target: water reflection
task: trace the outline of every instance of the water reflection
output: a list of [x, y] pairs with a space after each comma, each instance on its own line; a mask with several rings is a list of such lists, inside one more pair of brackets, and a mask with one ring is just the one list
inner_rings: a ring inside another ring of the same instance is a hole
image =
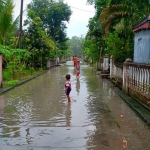
[[3, 96], [0, 96], [0, 117], [4, 116], [4, 111], [5, 101]]
[[24, 131], [26, 131], [26, 143], [30, 144], [32, 141], [31, 139], [33, 138], [30, 136], [30, 128], [28, 128]]
[[30, 134], [29, 130], [30, 132], [30, 129], [28, 127], [26, 130], [26, 136], [29, 136]]
[[[103, 80], [98, 76], [95, 75], [94, 71], [85, 65], [82, 65], [82, 73], [80, 79], [76, 80], [73, 64], [68, 62], [64, 66], [52, 69], [46, 73], [4, 94], [5, 96], [0, 96], [0, 115], [4, 116], [0, 118], [0, 150], [10, 149], [9, 145], [14, 145], [19, 149], [60, 149], [58, 150], [66, 149], [99, 150], [122, 150], [122, 140], [124, 136], [128, 141], [130, 149], [142, 149], [150, 147], [149, 140], [150, 142], [150, 129], [143, 126], [144, 125], [114, 91], [107, 79]], [[72, 102], [68, 104], [66, 101], [66, 97], [64, 93], [64, 77], [67, 72], [71, 74], [72, 89], [71, 94], [73, 98]], [[120, 114], [125, 117], [121, 119]], [[23, 147], [18, 147], [18, 145]]]
[[73, 75], [77, 76], [76, 75], [76, 69], [74, 67], [73, 71]]
[[80, 89], [80, 82], [79, 78], [77, 78], [76, 85], [76, 90], [78, 95], [79, 95]]
[[71, 105], [72, 104], [68, 103], [66, 111], [66, 126], [71, 126]]

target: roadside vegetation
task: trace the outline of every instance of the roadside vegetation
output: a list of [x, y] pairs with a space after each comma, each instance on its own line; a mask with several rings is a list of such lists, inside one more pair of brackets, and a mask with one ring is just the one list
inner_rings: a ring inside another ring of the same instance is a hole
[[123, 62], [128, 58], [133, 58], [134, 42], [134, 34], [131, 27], [146, 17], [150, 11], [150, 4], [149, 0], [141, 0], [143, 1], [135, 0], [87, 0], [88, 4], [94, 5], [95, 9], [96, 9], [94, 17], [89, 20], [88, 27], [88, 31], [86, 35], [85, 40], [84, 54], [85, 54], [88, 61], [92, 59], [93, 63], [102, 59], [102, 56], [107, 53], [111, 58], [112, 55], [115, 60], [115, 61], [122, 63]]
[[27, 18], [23, 23], [22, 31], [20, 31], [20, 16], [13, 18], [13, 13], [14, 7], [13, 0], [0, 0], [0, 52], [3, 57], [3, 86], [6, 87], [10, 85], [16, 84], [18, 81], [29, 77], [47, 69], [46, 66], [47, 60], [51, 59], [55, 59], [57, 56], [61, 59], [69, 56], [76, 55], [79, 57], [83, 57], [86, 62], [95, 64], [96, 62], [101, 60], [106, 53], [120, 63], [124, 62], [126, 58], [133, 58], [134, 40], [134, 35], [132, 30], [132, 26], [137, 23], [142, 19], [149, 13], [150, 9], [150, 4], [148, 0], [138, 1], [140, 0], [134, 0], [130, 1], [124, 0], [87, 0], [88, 4], [94, 5], [96, 11], [94, 17], [89, 19], [88, 26], [88, 31], [85, 37], [81, 36], [79, 37], [75, 36], [70, 39], [67, 37], [66, 28], [67, 30], [66, 24], [70, 19], [72, 12], [70, 6], [62, 1], [64, 0], [57, 1], [53, 0], [32, 0], [28, 5], [26, 10]]
[[3, 58], [3, 78], [3, 87], [7, 87], [10, 86], [15, 85], [18, 81], [23, 80], [42, 71], [46, 69], [47, 60], [54, 59], [58, 57], [62, 58], [69, 54], [67, 42], [68, 40], [66, 32], [66, 22], [68, 22], [72, 13], [70, 7], [62, 1], [37, 0], [33, 0], [27, 7], [26, 11], [27, 15], [27, 19], [23, 22], [23, 29], [24, 30], [20, 31], [20, 16], [13, 18], [13, 13], [14, 7], [13, 0], [2, 0], [0, 3], [0, 52]]

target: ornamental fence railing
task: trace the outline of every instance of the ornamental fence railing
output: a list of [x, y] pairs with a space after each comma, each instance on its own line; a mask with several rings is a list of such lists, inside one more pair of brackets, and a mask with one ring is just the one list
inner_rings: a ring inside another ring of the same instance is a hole
[[[96, 66], [101, 67], [105, 65], [102, 65], [102, 64], [107, 62], [108, 64], [104, 66], [109, 66], [109, 71], [110, 79], [120, 86], [121, 89], [125, 92], [133, 97], [141, 103], [150, 109], [150, 64], [141, 64], [132, 62], [132, 60], [130, 59], [126, 59], [126, 61], [122, 64], [118, 64], [114, 63], [113, 58], [110, 58], [109, 62], [107, 56], [107, 61], [102, 61]], [[104, 71], [104, 68], [99, 68], [100, 70]], [[102, 58], [105, 59], [105, 58], [106, 57]]]

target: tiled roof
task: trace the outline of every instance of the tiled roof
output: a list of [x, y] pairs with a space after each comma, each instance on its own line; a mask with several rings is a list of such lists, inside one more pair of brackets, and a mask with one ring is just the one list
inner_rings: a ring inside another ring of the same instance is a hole
[[142, 21], [137, 24], [133, 26], [133, 31], [135, 32], [139, 32], [137, 31], [143, 30], [150, 29], [150, 14], [148, 14]]

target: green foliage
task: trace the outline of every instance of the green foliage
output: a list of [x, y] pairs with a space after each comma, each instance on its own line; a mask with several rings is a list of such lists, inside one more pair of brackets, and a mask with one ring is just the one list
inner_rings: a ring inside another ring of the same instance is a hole
[[25, 21], [25, 25], [28, 25], [27, 29], [25, 32], [26, 37], [25, 38], [25, 42], [28, 47], [28, 50], [32, 53], [30, 61], [32, 67], [37, 68], [41, 67], [46, 66], [46, 63], [49, 58], [54, 59], [54, 58], [59, 55], [57, 54], [58, 50], [66, 50], [67, 46], [66, 42], [67, 40], [65, 31], [66, 25], [65, 27], [64, 21], [69, 21], [71, 13], [70, 8], [67, 4], [65, 4], [62, 2], [57, 2], [45, 0], [33, 0], [28, 6], [28, 20]]
[[5, 81], [9, 79], [12, 79], [12, 75], [10, 71], [3, 70], [2, 74], [3, 78], [3, 81]]
[[[91, 45], [85, 47], [86, 55], [90, 55], [94, 60], [93, 52], [94, 48], [93, 43], [96, 45], [95, 47], [99, 53], [100, 48], [102, 50], [102, 54], [103, 56], [106, 52], [107, 53], [115, 58], [115, 61], [123, 62], [126, 58], [132, 58], [133, 56], [134, 42], [134, 38], [132, 28], [132, 26], [140, 21], [149, 13], [150, 9], [150, 4], [148, 0], [139, 1], [137, 0], [128, 1], [124, 0], [93, 0], [88, 0], [86, 1], [90, 4], [94, 4], [94, 6], [96, 10], [94, 17], [89, 20], [89, 24], [88, 25], [89, 29], [86, 36], [86, 41]], [[91, 42], [90, 43], [87, 41], [91, 40]], [[108, 38], [104, 38], [105, 35]]]
[[29, 60], [28, 60], [31, 64], [32, 67], [37, 68], [41, 67], [42, 69], [42, 66], [46, 66], [46, 63], [49, 58], [50, 58], [51, 54], [54, 49], [54, 42], [48, 37], [46, 33], [43, 29], [43, 23], [39, 17], [37, 17], [33, 19], [31, 23], [29, 23], [29, 27], [26, 30], [26, 35], [25, 39], [28, 49], [31, 53], [31, 56]]
[[14, 31], [15, 29], [17, 24], [17, 20], [13, 21], [13, 11], [14, 7], [13, 2], [12, 0], [6, 0], [6, 2], [1, 4], [0, 7], [1, 7], [0, 16], [0, 36], [1, 34], [0, 39], [0, 44], [6, 45], [7, 44], [10, 37], [8, 36], [11, 35], [13, 33], [14, 35]]
[[105, 53], [109, 54], [109, 56], [113, 56], [114, 59], [118, 62], [124, 62], [126, 58], [132, 58], [133, 56], [133, 48], [132, 50], [133, 45], [132, 44], [134, 43], [130, 43], [130, 39], [127, 39], [126, 44], [125, 41], [123, 38], [119, 37], [118, 33], [116, 32], [112, 32], [114, 33], [109, 33], [107, 38], [105, 37], [104, 36], [104, 40], [107, 46], [105, 49]]
[[99, 54], [100, 52], [98, 48], [96, 43], [92, 40], [90, 39], [86, 39], [85, 43], [84, 47], [85, 46], [84, 50], [84, 54], [86, 57], [86, 61], [89, 62], [92, 60], [94, 63], [99, 60]]
[[12, 49], [9, 47], [4, 46], [0, 45], [0, 51], [3, 55], [3, 80], [13, 79], [25, 74], [25, 70], [27, 69], [28, 64], [28, 60], [31, 56], [31, 53], [26, 50], [22, 49]]
[[85, 39], [83, 36], [79, 37], [75, 36], [73, 36], [68, 42], [69, 51], [73, 54], [71, 55], [78, 55], [76, 56], [81, 57], [83, 52]]
[[68, 22], [70, 18], [71, 12], [71, 10], [69, 6], [62, 1], [58, 1], [58, 2], [51, 0], [52, 1], [44, 0], [33, 0], [28, 6], [28, 15], [29, 19], [33, 20], [34, 18], [39, 17], [43, 23], [43, 27], [45, 31], [46, 28], [48, 36], [52, 38], [55, 42], [59, 43], [59, 49], [63, 50], [67, 49], [66, 48], [64, 43], [69, 39], [66, 36], [66, 31], [65, 33], [66, 26], [65, 22]]
[[88, 24], [89, 29], [85, 39], [84, 49], [84, 53], [86, 56], [86, 61], [90, 61], [91, 58], [95, 64], [96, 61], [99, 61], [100, 57], [100, 52], [102, 48], [102, 47], [106, 46], [103, 44], [105, 44], [103, 39], [101, 38], [103, 37], [102, 30], [100, 26], [98, 17], [96, 16], [95, 16], [89, 20], [89, 26]]
[[9, 43], [11, 48], [15, 48], [13, 49], [17, 48], [18, 44], [19, 37], [11, 37], [10, 39], [10, 43]]
[[3, 82], [3, 88], [8, 87], [14, 86], [18, 84], [17, 83], [20, 81], [18, 80], [9, 80], [11, 81], [7, 81]]

